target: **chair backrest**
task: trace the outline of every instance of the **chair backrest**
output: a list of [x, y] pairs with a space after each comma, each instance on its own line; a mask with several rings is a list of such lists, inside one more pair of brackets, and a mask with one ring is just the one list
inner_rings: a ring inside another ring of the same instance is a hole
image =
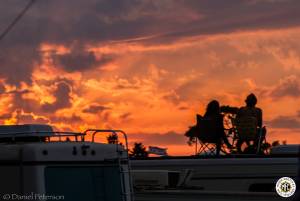
[[238, 137], [242, 140], [248, 141], [255, 140], [257, 137], [257, 119], [254, 117], [250, 116], [246, 116], [244, 117], [240, 117], [236, 119], [235, 118], [235, 123], [238, 134]]
[[197, 116], [197, 121], [198, 135], [198, 139], [204, 143], [216, 143], [218, 140], [217, 126], [216, 128], [217, 123], [215, 119], [211, 118], [207, 118], [201, 117], [201, 118]]

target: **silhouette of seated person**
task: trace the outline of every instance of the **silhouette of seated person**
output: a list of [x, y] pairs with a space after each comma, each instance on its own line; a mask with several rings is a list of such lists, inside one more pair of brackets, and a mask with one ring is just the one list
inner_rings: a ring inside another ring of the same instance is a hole
[[265, 129], [262, 128], [262, 111], [260, 108], [256, 107], [257, 102], [257, 98], [256, 97], [252, 92], [251, 94], [247, 96], [246, 101], [245, 99], [246, 106], [242, 107], [237, 111], [236, 120], [236, 125], [238, 133], [237, 150], [239, 153], [243, 153], [241, 149], [244, 142], [249, 146], [250, 146], [250, 142], [253, 141], [253, 145], [256, 150], [260, 139], [260, 134], [265, 134]]
[[206, 111], [203, 117], [199, 115], [197, 115], [197, 124], [199, 131], [199, 137], [198, 135], [199, 140], [203, 142], [214, 143], [216, 144], [216, 155], [220, 154], [222, 142], [224, 142], [227, 146], [227, 147], [231, 148], [231, 145], [228, 140], [224, 131], [223, 119], [223, 115], [220, 112], [220, 106], [218, 101], [214, 100], [207, 105]]

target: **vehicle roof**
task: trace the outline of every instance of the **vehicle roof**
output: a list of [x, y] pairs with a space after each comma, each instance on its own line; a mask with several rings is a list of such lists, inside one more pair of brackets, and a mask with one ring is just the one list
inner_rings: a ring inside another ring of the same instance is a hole
[[86, 142], [36, 142], [32, 143], [5, 144], [0, 144], [0, 162], [11, 161], [38, 162], [52, 162], [63, 161], [67, 162], [86, 161], [101, 161], [115, 159], [119, 157], [126, 157], [126, 153], [124, 149], [121, 145]]
[[38, 137], [49, 136], [53, 135], [53, 130], [51, 126], [50, 125], [42, 124], [25, 124], [23, 125], [0, 125], [0, 138], [15, 137], [27, 137], [31, 136]]

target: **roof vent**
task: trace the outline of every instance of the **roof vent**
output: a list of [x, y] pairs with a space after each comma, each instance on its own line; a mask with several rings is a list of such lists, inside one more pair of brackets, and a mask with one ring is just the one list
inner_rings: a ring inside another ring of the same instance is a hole
[[53, 135], [53, 131], [52, 127], [48, 125], [38, 124], [26, 124], [24, 125], [1, 125], [0, 128], [0, 138], [4, 138], [21, 137], [42, 137], [49, 136]]

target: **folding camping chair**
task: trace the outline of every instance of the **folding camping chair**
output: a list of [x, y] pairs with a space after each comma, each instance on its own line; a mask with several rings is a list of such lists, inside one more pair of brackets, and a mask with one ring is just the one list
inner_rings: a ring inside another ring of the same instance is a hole
[[197, 136], [196, 136], [199, 142], [200, 146], [197, 152], [197, 154], [212, 155], [216, 155], [218, 139], [218, 136], [216, 127], [216, 123], [214, 119], [208, 118], [204, 118], [199, 115], [197, 115], [197, 131], [198, 129]]
[[237, 118], [234, 120], [234, 124], [236, 128], [238, 142], [237, 143], [237, 148], [240, 149], [240, 147], [245, 141], [249, 146], [251, 141], [253, 141], [253, 145], [256, 150], [256, 154], [260, 153], [261, 146], [263, 142], [265, 139], [265, 134], [264, 132], [265, 128], [258, 128], [257, 125], [257, 119], [254, 117], [248, 116], [250, 117], [243, 117]]

